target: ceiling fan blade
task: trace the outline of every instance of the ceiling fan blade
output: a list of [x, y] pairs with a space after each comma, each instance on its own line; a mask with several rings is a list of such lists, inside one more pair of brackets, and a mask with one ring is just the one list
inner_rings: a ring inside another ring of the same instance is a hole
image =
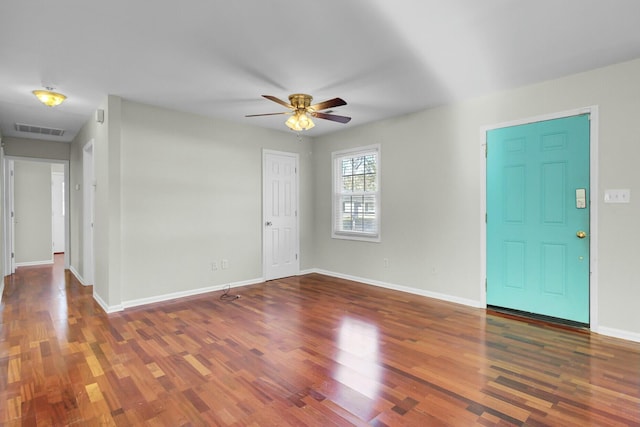
[[285, 107], [290, 109], [294, 109], [294, 107], [290, 104], [274, 96], [268, 95], [262, 95], [263, 97], [279, 104]]
[[351, 119], [351, 117], [342, 116], [338, 115], [328, 114], [320, 112], [312, 112], [314, 113], [309, 113], [314, 117], [342, 123], [348, 123]]
[[261, 114], [245, 115], [245, 117], [252, 117], [265, 116], [280, 115], [287, 114], [291, 114], [291, 112], [279, 112], [277, 113], [269, 113]]
[[346, 101], [340, 98], [334, 98], [329, 100], [318, 103], [319, 104], [312, 105], [308, 108], [317, 111], [340, 106], [347, 105]]

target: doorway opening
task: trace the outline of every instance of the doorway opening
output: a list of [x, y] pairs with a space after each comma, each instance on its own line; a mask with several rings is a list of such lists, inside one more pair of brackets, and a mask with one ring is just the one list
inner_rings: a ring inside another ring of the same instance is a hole
[[54, 251], [63, 255], [65, 269], [69, 268], [70, 260], [68, 247], [70, 226], [68, 213], [70, 204], [68, 192], [69, 184], [69, 162], [65, 160], [47, 159], [6, 156], [4, 160], [5, 183], [3, 204], [5, 234], [4, 242], [5, 275], [12, 275], [17, 267], [35, 265], [50, 264], [54, 263]]
[[65, 204], [67, 189], [64, 174], [64, 165], [60, 164], [51, 164], [51, 182], [52, 226], [52, 240], [53, 254], [63, 254], [66, 252], [67, 242], [65, 236], [65, 219], [67, 215], [67, 210]]

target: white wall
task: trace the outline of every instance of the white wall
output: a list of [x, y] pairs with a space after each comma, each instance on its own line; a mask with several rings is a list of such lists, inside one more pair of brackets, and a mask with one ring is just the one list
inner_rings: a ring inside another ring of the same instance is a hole
[[[597, 265], [599, 270], [597, 304], [600, 330], [610, 334], [640, 340], [640, 312], [636, 309], [640, 296], [640, 274], [636, 269], [638, 248], [635, 236], [640, 235], [640, 198], [633, 196], [636, 191], [640, 197], [640, 172], [636, 165], [640, 153], [640, 59], [597, 70], [376, 123], [314, 140], [316, 216], [316, 265], [319, 269], [409, 288], [419, 293], [441, 294], [451, 299], [476, 304], [481, 302], [481, 229], [481, 168], [480, 129], [485, 126], [598, 104], [600, 113], [598, 201], [599, 221], [597, 231], [599, 240]], [[382, 144], [382, 243], [352, 242], [330, 238], [331, 216], [331, 151], [374, 143]], [[623, 205], [602, 204], [603, 194], [606, 188], [631, 188], [632, 203]], [[383, 258], [389, 258], [389, 268], [383, 266]]]
[[35, 265], [53, 262], [52, 242], [51, 179], [51, 164], [44, 162], [21, 161], [16, 160], [14, 164], [15, 238], [15, 258], [17, 266], [24, 265]]

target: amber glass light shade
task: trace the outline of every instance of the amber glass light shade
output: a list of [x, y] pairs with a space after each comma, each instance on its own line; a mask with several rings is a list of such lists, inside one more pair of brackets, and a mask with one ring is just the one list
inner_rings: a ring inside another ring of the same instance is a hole
[[54, 92], [50, 90], [34, 90], [32, 93], [45, 105], [51, 107], [57, 106], [63, 102], [66, 98], [66, 96], [62, 94]]

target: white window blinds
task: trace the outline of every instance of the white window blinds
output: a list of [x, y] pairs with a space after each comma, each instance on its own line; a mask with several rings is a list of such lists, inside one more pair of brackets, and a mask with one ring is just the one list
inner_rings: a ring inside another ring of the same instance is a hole
[[380, 241], [380, 194], [379, 190], [380, 168], [380, 150], [378, 145], [350, 150], [345, 150], [333, 153], [333, 228], [332, 237], [350, 239]]

